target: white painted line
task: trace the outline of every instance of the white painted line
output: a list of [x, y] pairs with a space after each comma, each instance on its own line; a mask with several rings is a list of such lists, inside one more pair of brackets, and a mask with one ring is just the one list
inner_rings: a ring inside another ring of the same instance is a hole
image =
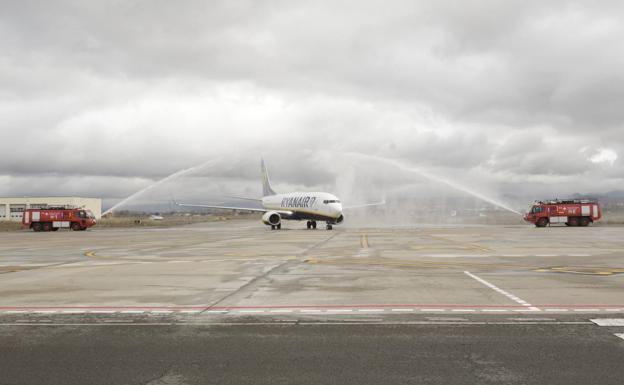
[[58, 312], [55, 310], [37, 310], [38, 311], [34, 311], [31, 313], [42, 314], [53, 314]]
[[382, 309], [358, 309], [358, 312], [383, 312], [386, 310]]
[[83, 314], [87, 312], [83, 310], [64, 310], [60, 312], [64, 314]]
[[94, 314], [112, 314], [117, 313], [117, 311], [111, 310], [90, 310], [89, 313]]
[[624, 333], [616, 333], [615, 336], [620, 337], [618, 338], [624, 339]]
[[468, 271], [464, 271], [464, 275], [465, 274], [481, 283], [486, 286], [499, 293], [505, 296], [513, 301], [522, 305], [528, 307], [533, 311], [540, 311], [540, 309], [531, 305], [531, 304], [508, 292], [502, 289], [501, 289], [485, 280], [473, 274]]
[[186, 314], [196, 314], [201, 312], [201, 310], [180, 310], [179, 313]]
[[126, 310], [119, 313], [124, 314], [142, 314], [146, 311], [138, 310]]
[[173, 313], [173, 311], [165, 310], [153, 310], [149, 312], [152, 314], [169, 314]]
[[589, 320], [599, 326], [616, 327], [624, 326], [624, 319], [610, 319], [604, 318], [606, 319], [591, 319]]
[[610, 312], [622, 312], [624, 309], [619, 309], [613, 308], [615, 309], [605, 309], [605, 311]]
[[423, 309], [419, 309], [423, 312], [442, 312], [446, 311], [445, 309], [433, 308], [421, 308]]
[[302, 313], [322, 313], [322, 310], [318, 309], [300, 309], [299, 312]]
[[226, 310], [207, 310], [203, 312], [205, 313], [212, 314], [224, 314], [229, 312]]
[[14, 311], [8, 310], [10, 311], [4, 311], [5, 314], [21, 314], [28, 313], [28, 311], [24, 311], [22, 310], [18, 311]]
[[290, 309], [275, 309], [277, 310], [272, 310], [269, 312], [274, 313], [291, 313], [294, 311]]
[[391, 309], [391, 311], [396, 312], [412, 312], [415, 310], [413, 309], [401, 308], [397, 308], [395, 309]]
[[353, 312], [353, 309], [330, 309], [332, 310], [327, 310], [327, 312], [338, 313], [344, 313]]
[[485, 312], [506, 312], [509, 310], [505, 309], [483, 309], [480, 311]]
[[240, 310], [237, 312], [242, 313], [262, 313], [265, 311], [261, 310]]
[[476, 309], [452, 309], [452, 312], [476, 312]]
[[573, 309], [574, 312], [598, 312], [601, 310], [597, 309]]

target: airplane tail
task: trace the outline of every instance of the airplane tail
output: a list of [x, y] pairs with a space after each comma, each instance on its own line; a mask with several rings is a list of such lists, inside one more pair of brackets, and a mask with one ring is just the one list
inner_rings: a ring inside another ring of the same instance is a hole
[[272, 189], [269, 177], [268, 171], [265, 164], [264, 159], [261, 159], [261, 168], [262, 178], [263, 192], [263, 196], [276, 195], [275, 191]]

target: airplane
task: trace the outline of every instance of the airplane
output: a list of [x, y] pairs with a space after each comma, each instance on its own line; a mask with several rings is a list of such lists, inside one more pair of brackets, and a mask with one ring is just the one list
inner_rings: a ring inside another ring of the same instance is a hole
[[342, 223], [344, 219], [343, 210], [347, 209], [383, 205], [386, 201], [344, 208], [339, 198], [332, 194], [325, 192], [295, 192], [279, 194], [274, 191], [271, 185], [267, 168], [263, 159], [261, 159], [261, 167], [263, 194], [261, 199], [238, 197], [231, 198], [261, 202], [262, 208], [239, 207], [181, 203], [175, 202], [178, 206], [233, 210], [238, 210], [263, 213], [262, 222], [273, 230], [281, 230], [282, 220], [307, 220], [307, 229], [317, 229], [317, 221], [326, 223], [326, 230], [332, 230], [334, 225]]

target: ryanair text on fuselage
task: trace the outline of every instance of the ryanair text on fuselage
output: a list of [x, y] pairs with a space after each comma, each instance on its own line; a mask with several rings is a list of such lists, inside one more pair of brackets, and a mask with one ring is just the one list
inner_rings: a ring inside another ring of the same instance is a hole
[[299, 197], [291, 197], [283, 198], [281, 202], [281, 207], [285, 208], [289, 208], [293, 207], [298, 208], [307, 208], [313, 206], [317, 198], [313, 196], [301, 196]]

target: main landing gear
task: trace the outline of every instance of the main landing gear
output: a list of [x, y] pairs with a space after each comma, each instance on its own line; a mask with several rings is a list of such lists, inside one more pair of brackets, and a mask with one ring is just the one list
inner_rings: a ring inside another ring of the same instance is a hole
[[277, 225], [271, 225], [271, 230], [280, 230], [281, 228], [281, 223]]
[[316, 229], [317, 225], [316, 221], [307, 221], [307, 229]]

